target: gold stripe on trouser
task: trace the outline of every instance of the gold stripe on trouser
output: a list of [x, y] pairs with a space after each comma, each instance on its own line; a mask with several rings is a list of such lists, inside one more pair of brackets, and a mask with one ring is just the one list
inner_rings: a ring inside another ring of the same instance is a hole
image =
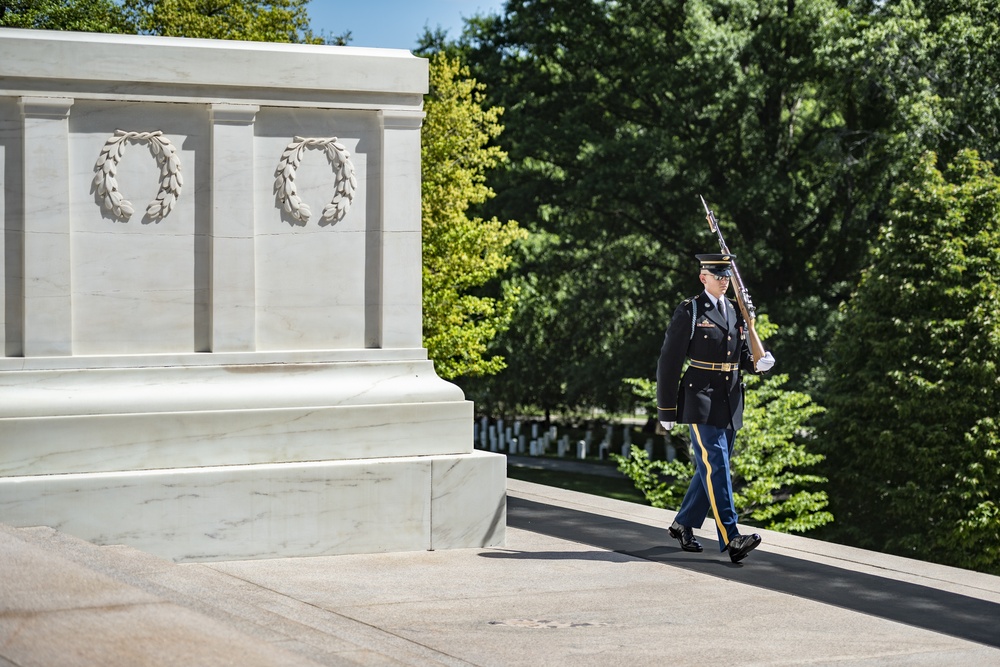
[[712, 470], [709, 460], [707, 450], [704, 445], [699, 431], [696, 424], [690, 424], [696, 436], [697, 443], [702, 453], [702, 460], [706, 469], [706, 486], [715, 521], [720, 534], [726, 542], [726, 546], [728, 546], [729, 540], [728, 535], [721, 521], [717, 505], [711, 478]]

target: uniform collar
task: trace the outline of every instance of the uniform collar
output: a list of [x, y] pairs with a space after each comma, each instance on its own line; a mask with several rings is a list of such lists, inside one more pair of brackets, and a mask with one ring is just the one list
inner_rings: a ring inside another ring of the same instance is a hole
[[[718, 308], [718, 300], [716, 299], [710, 294], [706, 291], [703, 291], [703, 296], [714, 306], [712, 307]], [[725, 298], [724, 296], [720, 298]]]

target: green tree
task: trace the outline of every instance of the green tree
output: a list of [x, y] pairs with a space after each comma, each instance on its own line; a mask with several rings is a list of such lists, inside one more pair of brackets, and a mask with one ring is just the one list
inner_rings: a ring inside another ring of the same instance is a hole
[[1000, 322], [996, 306], [1000, 293], [1000, 179], [974, 151], [961, 152], [942, 174], [933, 155], [929, 153], [896, 191], [890, 220], [882, 227], [868, 268], [864, 271], [856, 292], [843, 309], [843, 318], [832, 346], [832, 366], [822, 399], [828, 410], [822, 422], [822, 447], [827, 456], [825, 470], [831, 481], [831, 505], [838, 518], [831, 537], [858, 546], [1000, 574], [1000, 358]]
[[[1000, 101], [991, 68], [998, 62], [998, 11], [996, 2], [933, 0], [783, 2], [778, 0], [546, 0], [510, 0], [502, 15], [470, 20], [460, 44], [477, 78], [487, 83], [491, 101], [507, 108], [509, 166], [490, 178], [499, 195], [486, 206], [489, 213], [514, 218], [549, 241], [529, 248], [513, 269], [514, 278], [537, 289], [537, 298], [525, 298], [499, 348], [520, 350], [519, 372], [498, 375], [483, 392], [487, 396], [526, 394], [521, 403], [549, 403], [559, 391], [564, 402], [593, 400], [600, 407], [618, 408], [620, 378], [645, 374], [673, 305], [698, 285], [685, 281], [692, 254], [714, 249], [695, 195], [704, 193], [715, 209], [759, 307], [785, 324], [772, 343], [795, 389], [816, 388], [828, 366], [825, 353], [836, 323], [838, 306], [855, 285], [895, 186], [922, 152], [931, 148], [949, 157], [965, 144], [993, 157], [1000, 148]], [[560, 354], [548, 348], [574, 349], [572, 369], [550, 362]], [[520, 346], [527, 339], [547, 342], [544, 347]]]
[[[823, 455], [810, 452], [807, 447], [814, 439], [810, 421], [824, 410], [806, 394], [786, 389], [788, 375], [774, 375], [766, 378], [748, 376], [744, 415], [745, 425], [738, 433], [736, 454], [732, 461], [734, 503], [741, 522], [783, 532], [805, 532], [832, 522], [834, 516], [827, 510], [828, 496], [820, 487], [828, 480], [823, 476], [805, 472], [823, 462]], [[611, 454], [621, 472], [628, 476], [654, 507], [678, 509], [695, 471], [686, 446], [681, 455], [673, 461], [651, 460], [645, 451], [633, 446], [629, 458]], [[627, 383], [655, 415], [655, 381], [631, 378]], [[671, 435], [676, 439], [689, 444], [688, 427], [679, 424]], [[759, 322], [762, 335], [773, 333], [774, 327], [762, 316]]]
[[[509, 413], [524, 408], [546, 412], [589, 411], [594, 405], [616, 410], [632, 402], [629, 393], [623, 390], [622, 379], [647, 370], [654, 364], [658, 342], [662, 342], [663, 324], [657, 316], [665, 307], [657, 292], [650, 289], [638, 268], [658, 264], [657, 248], [634, 236], [611, 240], [600, 251], [561, 240], [556, 234], [534, 231], [530, 243], [519, 244], [508, 282], [519, 290], [520, 296], [511, 329], [492, 346], [507, 359], [508, 367], [499, 377], [463, 384], [479, 404]], [[698, 285], [695, 272], [690, 273], [692, 287]], [[646, 344], [652, 336], [655, 344]]]
[[996, 162], [1000, 157], [1000, 97], [997, 93], [996, 73], [1000, 68], [1000, 5], [992, 0], [914, 0], [925, 20], [927, 34], [924, 38], [933, 59], [933, 71], [927, 75], [933, 79], [935, 92], [940, 98], [941, 139], [930, 147], [936, 151], [944, 164], [948, 162], [962, 149], [976, 149], [982, 158]]
[[[664, 325], [677, 302], [699, 286], [691, 277], [692, 255], [716, 248], [696, 196], [703, 193], [715, 208], [760, 308], [789, 323], [774, 342], [777, 349], [794, 340], [779, 357], [794, 379], [818, 367], [829, 310], [846, 295], [860, 269], [892, 169], [913, 142], [898, 141], [902, 106], [921, 89], [909, 79], [896, 85], [897, 98], [886, 98], [874, 76], [862, 77], [869, 64], [856, 54], [878, 55], [870, 29], [834, 0], [795, 4], [776, 0], [691, 1], [511, 0], [503, 16], [474, 21], [466, 38], [470, 61], [497, 103], [508, 109], [510, 165], [494, 181], [498, 196], [489, 209], [551, 236], [543, 257], [525, 257], [516, 275], [543, 290], [539, 299], [524, 301], [525, 308], [541, 305], [543, 312], [519, 312], [501, 345], [513, 350], [523, 339], [549, 337], [553, 331], [525, 331], [549, 320], [572, 329], [573, 368], [551, 364], [552, 349], [523, 349], [533, 380], [511, 373], [511, 382], [535, 389], [534, 376], [550, 375], [569, 400], [590, 399], [609, 409], [621, 408], [620, 378], [641, 375], [655, 357]], [[567, 339], [552, 340], [566, 350]]]
[[129, 34], [135, 32], [135, 27], [128, 19], [119, 4], [111, 0], [0, 0], [0, 27]]
[[489, 142], [502, 132], [499, 107], [483, 108], [484, 86], [473, 79], [458, 60], [439, 53], [430, 58], [430, 89], [425, 101], [426, 118], [422, 132], [422, 194], [424, 343], [441, 377], [488, 375], [505, 367], [502, 356], [486, 356], [487, 344], [508, 325], [516, 293], [508, 288], [500, 297], [482, 293], [482, 288], [507, 267], [511, 260], [508, 247], [528, 234], [512, 221], [504, 223], [495, 218], [468, 217], [469, 208], [495, 195], [485, 183], [486, 172], [507, 158], [503, 150]]
[[198, 38], [295, 43], [323, 43], [322, 39], [311, 34], [307, 12], [308, 0], [124, 0], [124, 7], [142, 34]]

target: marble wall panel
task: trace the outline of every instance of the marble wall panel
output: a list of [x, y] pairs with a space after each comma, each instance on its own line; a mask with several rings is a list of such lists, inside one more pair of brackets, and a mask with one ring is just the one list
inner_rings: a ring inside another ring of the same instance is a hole
[[[210, 345], [209, 294], [209, 131], [207, 110], [201, 105], [129, 104], [77, 101], [70, 117], [70, 185], [72, 228], [73, 352], [84, 355], [113, 354], [137, 354], [208, 351]], [[161, 185], [161, 170], [147, 140], [127, 140], [115, 174], [120, 191], [136, 210], [126, 221], [103, 206], [103, 199], [94, 186], [95, 168], [106, 142], [117, 129], [143, 133], [161, 131], [178, 152], [184, 182], [171, 212], [161, 219], [146, 214], [147, 205], [155, 200]]]
[[[268, 184], [256, 191], [256, 261], [257, 345], [259, 350], [360, 348], [366, 346], [366, 300], [371, 293], [367, 281], [373, 274], [371, 266], [381, 255], [369, 243], [367, 229], [378, 222], [377, 198], [371, 198], [371, 174], [378, 169], [377, 154], [378, 141], [374, 113], [261, 108], [255, 123], [255, 182]], [[303, 149], [294, 173], [297, 195], [311, 212], [307, 220], [298, 219], [283, 209], [274, 192], [275, 171], [284, 152], [296, 137], [311, 139], [337, 138], [350, 154], [357, 185], [345, 217], [338, 221], [323, 220], [322, 213], [336, 193], [337, 176], [325, 151], [315, 147]]]

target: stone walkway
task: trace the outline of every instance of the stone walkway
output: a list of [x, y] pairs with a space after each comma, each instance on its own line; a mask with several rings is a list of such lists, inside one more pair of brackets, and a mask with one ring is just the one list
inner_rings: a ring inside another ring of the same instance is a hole
[[683, 553], [664, 531], [674, 513], [509, 479], [507, 544], [504, 548], [358, 555], [177, 565], [122, 546], [97, 547], [45, 528], [0, 528], [0, 665], [59, 667], [165, 665], [303, 666], [308, 665], [701, 665], [712, 662], [742, 665], [1000, 665], [1000, 578], [764, 531], [764, 544], [739, 566], [718, 552], [714, 530], [697, 531], [706, 549], [702, 554]]

